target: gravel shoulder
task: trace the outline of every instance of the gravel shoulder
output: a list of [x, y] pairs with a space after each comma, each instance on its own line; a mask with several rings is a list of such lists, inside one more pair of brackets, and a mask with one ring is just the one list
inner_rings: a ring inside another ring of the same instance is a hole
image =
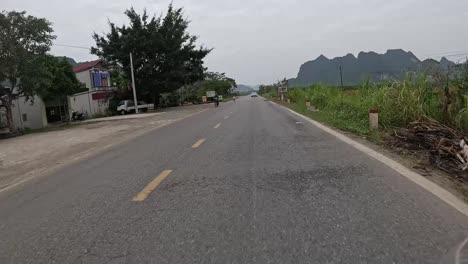
[[205, 110], [209, 108], [209, 105], [196, 105], [168, 109], [164, 112], [125, 116], [125, 118], [111, 118], [97, 119], [64, 129], [40, 133], [33, 133], [22, 136], [0, 140], [0, 190], [8, 188], [35, 177], [49, 173], [58, 168], [94, 155], [112, 146], [129, 140], [152, 130], [157, 129]]

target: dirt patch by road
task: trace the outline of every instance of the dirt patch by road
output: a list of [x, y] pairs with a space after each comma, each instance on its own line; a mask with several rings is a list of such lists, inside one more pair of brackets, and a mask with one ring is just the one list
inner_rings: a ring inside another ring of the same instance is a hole
[[174, 108], [164, 112], [141, 115], [136, 118], [127, 117], [122, 119], [113, 118], [100, 120], [93, 120], [98, 122], [85, 123], [65, 129], [47, 132], [30, 134], [18, 137], [0, 140], [0, 190], [53, 170], [70, 163], [96, 153], [111, 146], [128, 140], [149, 131], [169, 124], [205, 110], [210, 107], [207, 105], [196, 105]]

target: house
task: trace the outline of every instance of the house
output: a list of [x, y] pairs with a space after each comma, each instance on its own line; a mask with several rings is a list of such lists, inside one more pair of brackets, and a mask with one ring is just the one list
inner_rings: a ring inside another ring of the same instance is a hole
[[74, 71], [78, 80], [82, 83], [90, 90], [98, 91], [103, 90], [107, 90], [111, 87], [110, 76], [109, 72], [103, 67], [103, 63], [101, 59], [93, 61], [84, 63], [73, 67], [73, 71]]
[[[64, 121], [74, 111], [85, 113], [88, 118], [107, 112], [109, 105], [109, 100], [112, 91], [110, 74], [104, 66], [102, 60], [97, 60], [88, 62], [72, 67], [78, 80], [85, 85], [87, 91], [79, 93], [69, 96], [65, 99], [59, 99], [44, 101], [39, 96], [35, 96], [26, 101], [26, 97], [20, 97], [14, 101], [12, 106], [13, 120], [15, 127], [20, 130], [31, 129], [38, 129], [46, 127], [49, 123], [60, 122]], [[0, 133], [9, 132], [7, 128], [6, 111], [0, 106]], [[8, 87], [9, 83], [2, 83], [3, 87]]]
[[68, 96], [68, 104], [70, 112], [77, 111], [85, 114], [88, 118], [98, 115], [107, 113], [109, 105], [109, 100], [113, 88], [111, 84], [110, 74], [104, 66], [102, 60], [94, 60], [96, 61], [87, 62], [73, 67], [73, 71], [74, 71], [78, 80], [86, 86], [87, 91]]

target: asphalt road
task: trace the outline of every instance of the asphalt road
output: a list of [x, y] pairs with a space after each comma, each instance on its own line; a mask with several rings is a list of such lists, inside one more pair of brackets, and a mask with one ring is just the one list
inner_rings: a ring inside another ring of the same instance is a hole
[[468, 236], [466, 217], [437, 198], [389, 168], [274, 104], [259, 98], [244, 97], [234, 102], [230, 102], [151, 132], [132, 141], [106, 150], [94, 157], [62, 169], [51, 175], [30, 181], [17, 188], [0, 193], [0, 263], [436, 263]]

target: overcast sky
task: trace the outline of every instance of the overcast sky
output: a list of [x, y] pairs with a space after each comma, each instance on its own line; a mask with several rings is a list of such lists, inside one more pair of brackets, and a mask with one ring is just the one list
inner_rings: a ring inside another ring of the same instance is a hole
[[[468, 55], [468, 32], [466, 27], [468, 15], [468, 0], [462, 0], [247, 0], [173, 0], [175, 7], [184, 7], [186, 16], [192, 21], [189, 30], [194, 34], [199, 36], [199, 43], [215, 49], [206, 59], [206, 65], [212, 71], [224, 72], [236, 79], [238, 83], [254, 85], [264, 83], [272, 83], [285, 77], [295, 77], [301, 64], [322, 54], [330, 58], [351, 53], [356, 55], [361, 51], [374, 51], [382, 53], [391, 48], [400, 48], [413, 51], [421, 60], [430, 57], [439, 58], [443, 55], [460, 54], [448, 58], [456, 61]], [[100, 33], [108, 31], [107, 19], [119, 25], [127, 22], [124, 11], [132, 5], [137, 11], [141, 11], [146, 7], [149, 13], [160, 14], [165, 11], [171, 0], [73, 0], [1, 0], [1, 8], [5, 10], [25, 10], [32, 15], [46, 18], [52, 22], [57, 38], [55, 43], [88, 47], [94, 44], [91, 35], [94, 31]], [[95, 59], [87, 50], [54, 46], [51, 53], [71, 57], [78, 61]]]

